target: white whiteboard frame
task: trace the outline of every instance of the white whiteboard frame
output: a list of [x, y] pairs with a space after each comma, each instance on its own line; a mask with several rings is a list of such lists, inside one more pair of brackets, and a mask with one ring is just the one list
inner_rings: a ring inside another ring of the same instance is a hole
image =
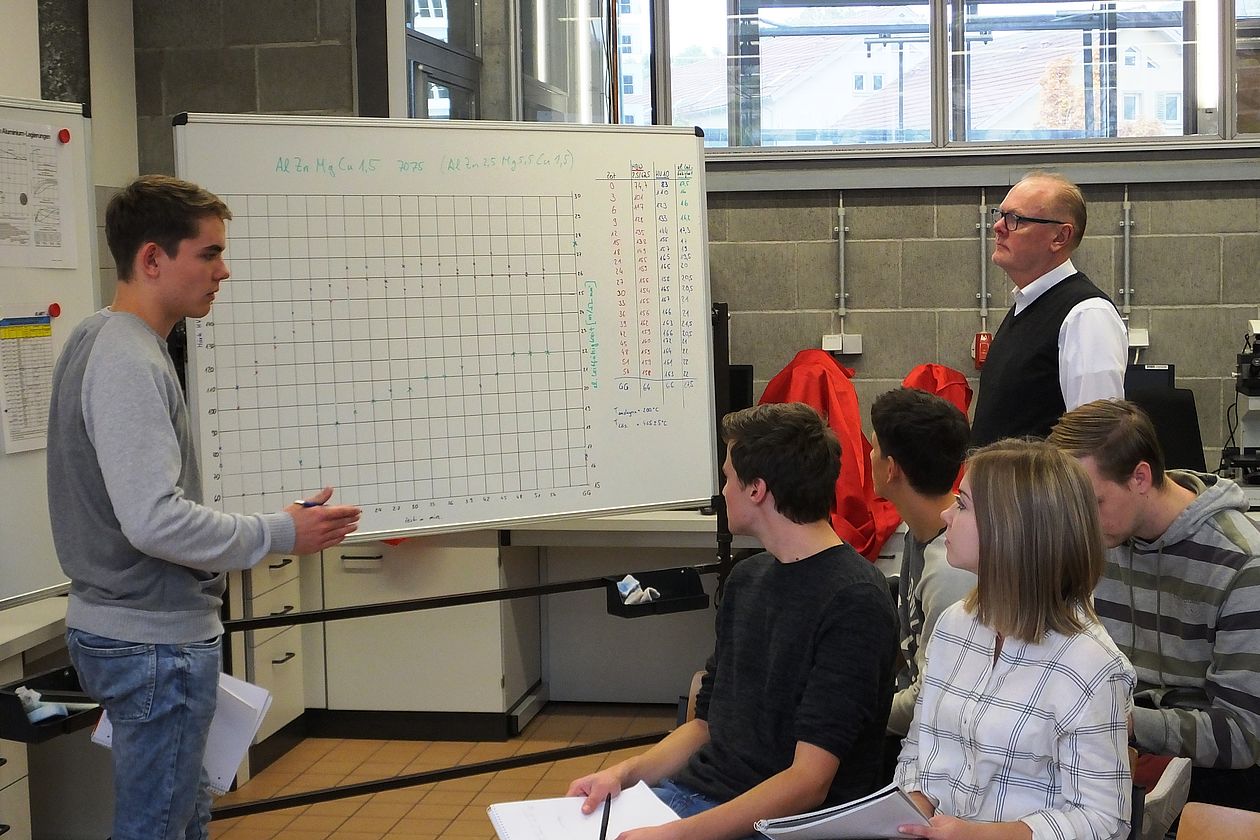
[[[433, 516], [427, 507], [411, 518], [404, 509], [377, 528], [369, 516], [356, 541], [448, 531], [497, 528], [564, 517], [708, 505], [717, 486], [716, 438], [702, 139], [695, 130], [670, 127], [568, 126], [516, 123], [188, 114], [175, 119], [176, 171], [236, 204], [247, 198], [250, 221], [229, 223], [228, 263], [240, 267], [241, 231], [254, 232], [254, 201], [262, 195], [303, 200], [315, 193], [348, 202], [355, 196], [397, 197], [417, 194], [459, 197], [544, 192], [542, 185], [562, 180], [552, 191], [575, 195], [575, 221], [602, 207], [587, 191], [564, 180], [567, 166], [587, 178], [596, 168], [603, 176], [606, 149], [649, 149], [667, 146], [666, 158], [685, 146], [690, 219], [686, 233], [691, 271], [689, 378], [699, 384], [684, 409], [672, 409], [666, 421], [675, 425], [669, 432], [617, 432], [657, 441], [656, 446], [632, 443], [613, 456], [611, 444], [599, 456], [608, 466], [598, 482], [577, 496], [551, 488], [507, 489], [461, 495], [459, 504], [478, 511], [476, 516]], [[291, 500], [294, 490], [252, 492], [236, 498], [214, 481], [217, 444], [226, 458], [209, 412], [210, 388], [220, 375], [208, 350], [223, 350], [212, 331], [220, 325], [214, 311], [205, 320], [189, 322], [189, 398], [209, 505], [246, 512], [273, 509]], [[591, 217], [575, 224], [574, 249], [580, 265], [608, 251], [609, 226]], [[608, 305], [597, 290], [589, 295], [599, 309], [589, 330], [583, 325], [583, 365], [602, 347], [614, 347], [618, 338], [601, 327]], [[403, 153], [419, 160], [420, 171], [384, 173], [376, 167], [404, 165]], [[625, 176], [630, 194], [643, 183], [631, 182], [628, 159], [625, 173], [607, 171], [609, 185]], [[534, 498], [491, 502], [487, 497], [534, 493]], [[219, 313], [231, 298], [232, 279], [220, 291]], [[648, 428], [655, 418], [638, 415], [631, 422]], [[644, 487], [665, 486], [661, 492], [625, 487], [632, 481]], [[601, 280], [611, 272], [611, 265], [599, 262]], [[582, 391], [589, 393], [595, 380], [584, 378]], [[373, 504], [350, 498], [372, 514]], [[630, 199], [624, 200], [621, 213], [628, 216]], [[616, 386], [608, 375], [605, 393]], [[660, 448], [656, 459], [644, 453]]]

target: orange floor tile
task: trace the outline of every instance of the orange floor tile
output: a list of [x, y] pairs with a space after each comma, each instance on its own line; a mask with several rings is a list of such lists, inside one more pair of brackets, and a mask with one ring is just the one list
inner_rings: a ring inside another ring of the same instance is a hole
[[[637, 749], [589, 756], [237, 818], [212, 821], [210, 834], [214, 840], [436, 840], [496, 840], [485, 810], [490, 803], [563, 795], [571, 778], [620, 760]], [[354, 782], [372, 780], [668, 729], [674, 725], [675, 708], [666, 706], [549, 704], [519, 736], [506, 742], [456, 742], [307, 739], [260, 774], [216, 802], [222, 806]]]

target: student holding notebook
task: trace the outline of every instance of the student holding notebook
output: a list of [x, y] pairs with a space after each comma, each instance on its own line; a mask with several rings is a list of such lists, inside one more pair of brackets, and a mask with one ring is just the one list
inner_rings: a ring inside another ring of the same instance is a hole
[[583, 796], [582, 811], [592, 815], [610, 795], [614, 820], [620, 791], [645, 781], [682, 820], [623, 832], [618, 840], [729, 840], [753, 836], [754, 821], [851, 800], [871, 792], [878, 783], [881, 748], [892, 692], [898, 623], [883, 575], [835, 535], [828, 522], [841, 455], [836, 437], [812, 408], [798, 403], [761, 405], [726, 416], [722, 426], [727, 448], [724, 491], [731, 532], [755, 536], [768, 551], [736, 564], [719, 611], [716, 648], [707, 665], [697, 700], [696, 716], [643, 754], [571, 783], [568, 796]]
[[895, 778], [930, 818], [931, 826], [900, 826], [902, 834], [943, 840], [1015, 840], [1070, 837], [1079, 840], [1118, 840], [1129, 833], [1131, 788], [1126, 725], [1135, 675], [1095, 616], [1090, 597], [1102, 571], [1103, 551], [1096, 504], [1089, 478], [1075, 460], [1043, 442], [1006, 440], [985, 447], [971, 457], [956, 504], [945, 512], [947, 562], [978, 574], [978, 589], [942, 614], [929, 641], [924, 681]]

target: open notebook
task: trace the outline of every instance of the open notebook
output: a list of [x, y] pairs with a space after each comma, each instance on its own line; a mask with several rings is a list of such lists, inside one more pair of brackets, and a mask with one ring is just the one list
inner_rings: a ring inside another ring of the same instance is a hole
[[[488, 808], [489, 817], [500, 840], [599, 840], [603, 807], [595, 809], [590, 815], [582, 815], [580, 807], [584, 797], [576, 796], [492, 804]], [[658, 825], [679, 819], [675, 813], [659, 799], [645, 783], [640, 782], [612, 800], [607, 833], [607, 838], [615, 838], [622, 832], [636, 828]]]

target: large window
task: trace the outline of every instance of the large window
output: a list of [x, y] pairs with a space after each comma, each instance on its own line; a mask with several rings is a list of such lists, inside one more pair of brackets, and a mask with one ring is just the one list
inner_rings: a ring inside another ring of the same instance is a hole
[[[892, 0], [878, 3], [852, 0], [663, 0], [668, 6], [670, 41], [670, 88], [673, 123], [701, 125], [710, 145], [760, 147], [917, 143], [1075, 141], [1127, 137], [1218, 136], [1220, 33], [1215, 3], [1172, 0], [1029, 2], [1025, 0]], [[1239, 99], [1260, 79], [1260, 0], [1238, 0]], [[1240, 101], [1239, 130], [1260, 130], [1255, 116], [1247, 124]]]
[[[1194, 68], [1194, 37], [1184, 38], [1185, 9], [1193, 4], [1120, 0], [1113, 2], [1007, 3], [990, 1], [963, 5], [961, 32], [951, 17], [950, 36], [966, 45], [950, 62], [951, 85], [950, 138], [954, 140], [1043, 140], [1196, 134], [1195, 114], [1182, 112], [1183, 90], [1187, 73]], [[1125, 118], [1124, 96], [1151, 96], [1161, 92], [1158, 118]]]
[[707, 145], [734, 149], [893, 146], [922, 147], [1149, 142], [1163, 138], [1230, 139], [1260, 134], [1260, 0], [1058, 0], [494, 0], [495, 21], [510, 21], [511, 33], [494, 30], [491, 91], [481, 85], [477, 11], [482, 0], [407, 0], [413, 114], [420, 116], [691, 125], [702, 127]]

